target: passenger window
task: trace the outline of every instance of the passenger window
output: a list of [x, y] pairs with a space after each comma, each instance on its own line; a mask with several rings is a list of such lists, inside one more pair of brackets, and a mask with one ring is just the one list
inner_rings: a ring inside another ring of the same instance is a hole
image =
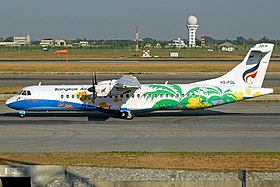
[[61, 95], [61, 99], [65, 98], [64, 97], [64, 95]]
[[26, 90], [23, 90], [22, 94], [20, 95], [26, 95]]
[[137, 97], [140, 98], [140, 94], [137, 94]]
[[166, 94], [165, 97], [168, 98], [168, 94]]
[[157, 94], [154, 94], [154, 97], [157, 98]]
[[146, 96], [146, 94], [143, 94], [144, 99]]
[[81, 98], [80, 97], [79, 93], [77, 96], [77, 99]]
[[131, 97], [134, 98], [134, 94], [133, 93]]
[[67, 100], [69, 97], [68, 93], [66, 96]]
[[121, 93], [120, 98], [123, 98], [123, 94], [122, 95]]
[[126, 94], [126, 98], [129, 98], [129, 94]]
[[160, 94], [160, 98], [164, 97], [163, 96], [163, 94]]
[[31, 93], [28, 89], [27, 94], [27, 95], [31, 95]]
[[179, 98], [179, 94], [176, 94], [176, 97]]
[[72, 99], [74, 99], [74, 95], [72, 95]]

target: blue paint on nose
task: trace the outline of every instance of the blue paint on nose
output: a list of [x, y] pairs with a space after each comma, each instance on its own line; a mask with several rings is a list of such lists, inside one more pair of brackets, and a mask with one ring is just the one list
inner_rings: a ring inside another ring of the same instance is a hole
[[6, 105], [11, 108], [14, 109], [18, 110], [21, 109], [18, 104], [18, 102], [13, 102], [7, 103], [6, 101]]
[[20, 102], [17, 101], [16, 97], [13, 97], [9, 99], [5, 102], [6, 106], [10, 107], [10, 108], [18, 110], [22, 108], [24, 106], [21, 106]]

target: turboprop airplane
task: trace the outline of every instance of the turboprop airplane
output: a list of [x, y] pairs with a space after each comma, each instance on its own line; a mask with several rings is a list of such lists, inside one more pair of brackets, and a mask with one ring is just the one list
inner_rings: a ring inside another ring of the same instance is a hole
[[184, 110], [195, 109], [203, 109], [243, 100], [267, 94], [273, 93], [273, 89], [267, 88], [262, 88], [262, 86], [265, 75], [273, 49], [274, 45], [267, 43], [262, 43], [256, 45], [250, 49], [243, 61], [230, 71], [221, 77], [189, 84], [140, 84], [136, 77], [132, 76], [123, 76], [117, 80], [108, 80], [97, 83], [96, 78], [96, 74], [93, 78], [93, 85], [48, 85], [44, 86], [40, 84], [36, 86], [29, 86], [24, 88], [17, 94], [6, 101], [6, 105], [13, 109], [19, 110], [19, 114], [22, 118], [28, 111], [97, 111], [116, 114], [123, 118], [132, 119], [135, 113], [144, 112], [149, 112], [159, 110], [165, 110], [180, 109]]

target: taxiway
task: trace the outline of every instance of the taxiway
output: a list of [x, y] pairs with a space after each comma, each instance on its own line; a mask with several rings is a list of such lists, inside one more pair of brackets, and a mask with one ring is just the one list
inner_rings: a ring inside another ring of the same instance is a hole
[[179, 151], [190, 152], [194, 151], [227, 152], [237, 151], [248, 152], [261, 152], [280, 151], [280, 104], [266, 103], [238, 103], [218, 107], [207, 110], [185, 111], [168, 111], [137, 115], [133, 120], [124, 120], [96, 112], [86, 113], [66, 112], [54, 113], [29, 113], [24, 119], [17, 117], [16, 111], [10, 109], [3, 105], [0, 105], [0, 152], [87, 152], [122, 151], [141, 151], [164, 152], [175, 152]]

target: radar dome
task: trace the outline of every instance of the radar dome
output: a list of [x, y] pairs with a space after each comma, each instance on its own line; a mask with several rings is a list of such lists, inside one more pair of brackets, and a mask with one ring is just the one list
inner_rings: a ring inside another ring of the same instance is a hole
[[197, 25], [198, 21], [196, 17], [191, 15], [192, 16], [189, 16], [187, 21], [188, 25]]

